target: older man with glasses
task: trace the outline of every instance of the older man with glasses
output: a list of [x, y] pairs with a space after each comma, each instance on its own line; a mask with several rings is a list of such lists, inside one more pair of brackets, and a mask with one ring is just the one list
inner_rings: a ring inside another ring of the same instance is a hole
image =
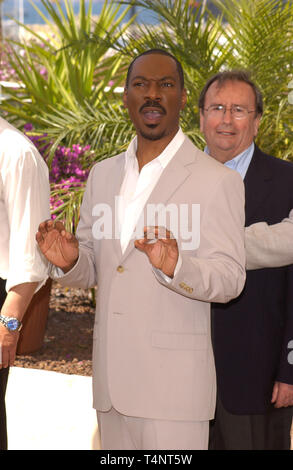
[[[211, 429], [210, 449], [240, 450], [289, 449], [293, 399], [293, 363], [289, 360], [293, 334], [293, 267], [282, 268], [253, 270], [248, 271], [245, 288], [238, 298], [224, 305], [213, 304], [213, 343], [217, 374], [218, 393], [216, 417]], [[201, 127], [207, 143], [206, 152], [220, 162], [240, 173], [244, 180], [246, 195], [246, 226], [260, 222], [273, 225], [286, 217], [293, 206], [293, 165], [264, 153], [254, 144], [263, 111], [262, 94], [244, 71], [226, 71], [216, 75], [209, 80], [202, 91], [199, 101]]]

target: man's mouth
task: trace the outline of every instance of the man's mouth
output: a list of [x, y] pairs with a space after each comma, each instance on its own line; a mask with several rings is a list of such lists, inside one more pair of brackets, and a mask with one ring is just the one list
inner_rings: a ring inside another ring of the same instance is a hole
[[152, 125], [157, 124], [159, 123], [161, 119], [166, 113], [165, 109], [158, 103], [154, 102], [147, 102], [140, 108], [140, 112], [143, 116], [146, 125]]
[[235, 134], [235, 132], [231, 131], [217, 130], [217, 134], [219, 134], [225, 136], [234, 136]]
[[158, 122], [161, 118], [163, 114], [161, 111], [157, 110], [149, 109], [145, 109], [142, 113], [144, 117], [145, 121], [146, 121], [151, 124]]

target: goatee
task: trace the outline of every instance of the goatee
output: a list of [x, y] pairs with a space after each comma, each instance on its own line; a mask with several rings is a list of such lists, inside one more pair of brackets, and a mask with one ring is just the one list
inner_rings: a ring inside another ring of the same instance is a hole
[[[146, 133], [146, 132], [140, 130], [140, 132], [141, 136], [147, 140], [154, 141], [156, 141], [162, 139], [165, 135], [165, 131], [160, 132], [162, 133], [156, 134], [152, 134], [150, 130], [150, 133]], [[155, 125], [154, 128], [156, 127]], [[149, 127], [151, 127], [150, 125]]]

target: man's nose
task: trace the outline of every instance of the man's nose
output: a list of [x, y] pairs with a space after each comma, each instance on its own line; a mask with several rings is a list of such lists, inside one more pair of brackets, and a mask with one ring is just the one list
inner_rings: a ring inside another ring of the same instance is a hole
[[150, 81], [146, 90], [146, 98], [149, 98], [153, 100], [160, 100], [161, 98], [161, 89], [159, 85], [156, 81]]
[[232, 115], [231, 108], [225, 108], [224, 112], [223, 110], [222, 118], [223, 122], [227, 123], [231, 123], [233, 118]]

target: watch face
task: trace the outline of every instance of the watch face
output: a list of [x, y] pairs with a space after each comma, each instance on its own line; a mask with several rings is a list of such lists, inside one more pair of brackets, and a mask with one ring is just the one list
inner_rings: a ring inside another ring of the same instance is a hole
[[7, 321], [7, 326], [9, 330], [14, 331], [18, 329], [19, 325], [19, 321], [16, 319], [12, 318]]

